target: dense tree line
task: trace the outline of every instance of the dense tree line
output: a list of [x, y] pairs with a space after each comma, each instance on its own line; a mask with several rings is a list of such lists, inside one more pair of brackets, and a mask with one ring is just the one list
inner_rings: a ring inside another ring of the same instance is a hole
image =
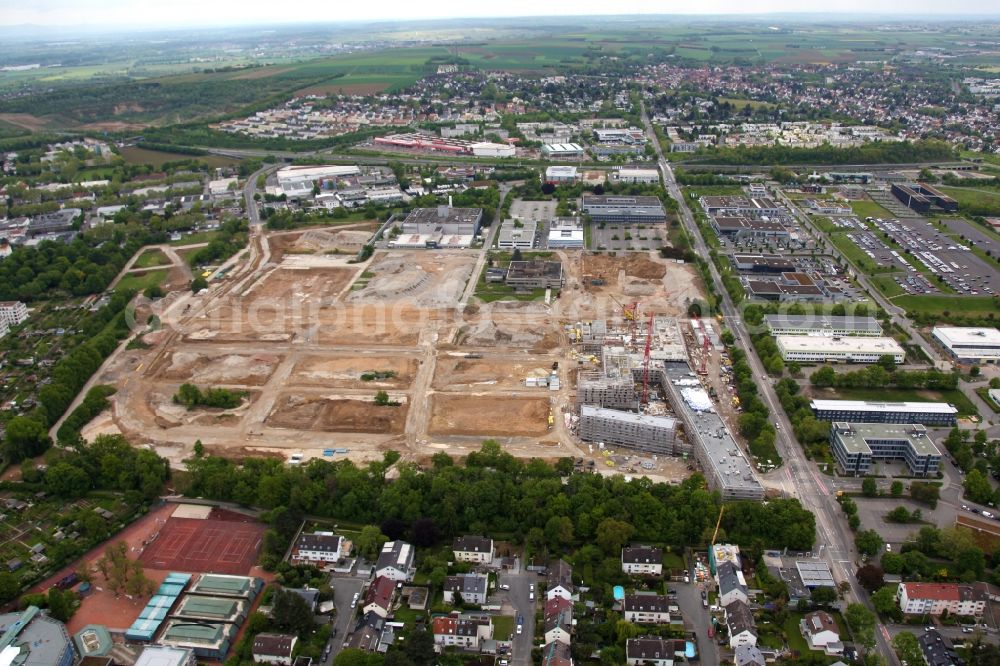
[[50, 241], [44, 241], [35, 247], [19, 247], [0, 263], [0, 300], [19, 300], [28, 302], [60, 295], [81, 296], [99, 293], [108, 286], [128, 260], [143, 243], [139, 238], [121, 238], [121, 243], [94, 243], [84, 238], [78, 238], [68, 244]]
[[[434, 542], [464, 533], [488, 533], [525, 542], [534, 530], [568, 533], [564, 526], [548, 521], [567, 517], [571, 535], [567, 545], [591, 544], [611, 530], [608, 520], [622, 524], [626, 538], [680, 547], [709, 542], [721, 502], [717, 494], [707, 491], [703, 478], [698, 475], [678, 485], [658, 484], [643, 478], [629, 481], [620, 476], [609, 478], [594, 474], [571, 474], [572, 461], [567, 458], [554, 467], [538, 460], [522, 461], [504, 452], [498, 443], [487, 440], [480, 451], [470, 454], [463, 465], [458, 465], [446, 454], [435, 455], [430, 469], [399, 463], [397, 478], [387, 483], [384, 476], [392, 458], [360, 468], [348, 461], [334, 463], [318, 460], [290, 469], [277, 460], [250, 459], [239, 465], [218, 457], [202, 457], [189, 460], [188, 494], [242, 503], [376, 525], [391, 519], [412, 526], [422, 519], [433, 525]], [[730, 503], [722, 524], [722, 537], [747, 546], [810, 549], [815, 539], [814, 517], [795, 500], [780, 500], [768, 503]]]
[[196, 250], [188, 257], [189, 264], [194, 267], [218, 263], [227, 259], [242, 249], [246, 246], [248, 225], [246, 219], [239, 219], [233, 218], [222, 223], [219, 235], [211, 239], [207, 245]]
[[230, 409], [237, 407], [243, 402], [246, 392], [219, 388], [210, 388], [203, 390], [193, 384], [185, 383], [179, 387], [177, 392], [173, 397], [173, 402], [186, 406], [189, 410], [199, 407]]
[[801, 394], [799, 384], [794, 380], [787, 377], [778, 381], [775, 385], [776, 394], [791, 423], [796, 438], [811, 457], [821, 457], [825, 455], [826, 444], [829, 440], [830, 426], [829, 422], [816, 419], [812, 411], [809, 398]]
[[107, 385], [97, 385], [90, 389], [81, 403], [62, 423], [57, 432], [57, 438], [60, 444], [66, 446], [77, 442], [80, 437], [80, 430], [96, 416], [110, 405], [108, 398], [116, 392], [115, 387]]
[[951, 146], [943, 141], [872, 142], [850, 148], [840, 148], [827, 144], [813, 148], [796, 148], [784, 146], [739, 146], [720, 149], [714, 147], [698, 152], [694, 159], [719, 164], [732, 164], [736, 165], [755, 164], [759, 165], [790, 164], [889, 164], [955, 160], [955, 154]]
[[55, 462], [43, 472], [42, 479], [45, 489], [55, 495], [69, 499], [81, 497], [93, 490], [124, 492], [126, 502], [132, 505], [139, 505], [158, 496], [169, 476], [169, 463], [151, 450], [132, 447], [122, 435], [98, 435], [91, 444], [78, 442], [73, 449], [61, 451]]
[[888, 363], [882, 361], [860, 370], [838, 374], [831, 365], [825, 365], [810, 374], [810, 383], [816, 387], [855, 388], [879, 388], [892, 387], [908, 389], [952, 390], [957, 388], [959, 379], [957, 374], [941, 372], [937, 370], [917, 371], [887, 370], [886, 365], [893, 366], [891, 357], [887, 357]]

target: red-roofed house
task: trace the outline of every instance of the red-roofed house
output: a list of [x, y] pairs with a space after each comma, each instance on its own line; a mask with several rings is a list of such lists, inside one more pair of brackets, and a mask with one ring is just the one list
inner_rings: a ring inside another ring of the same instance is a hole
[[544, 617], [545, 639], [547, 644], [556, 641], [569, 645], [571, 641], [572, 627], [572, 618], [573, 602], [561, 597], [556, 597], [547, 601], [544, 608]]
[[386, 577], [380, 576], [371, 584], [365, 594], [362, 609], [362, 615], [369, 612], [373, 612], [382, 618], [386, 618], [391, 610], [396, 588], [396, 582]]
[[493, 628], [491, 619], [464, 619], [457, 612], [453, 614], [434, 618], [432, 625], [434, 640], [436, 644], [447, 647], [452, 646], [468, 649], [479, 649], [480, 641], [492, 638]]
[[983, 614], [988, 596], [985, 584], [979, 583], [969, 585], [946, 583], [900, 583], [897, 592], [897, 598], [901, 610], [906, 614], [922, 614], [939, 615], [946, 610], [952, 615], [979, 616]]

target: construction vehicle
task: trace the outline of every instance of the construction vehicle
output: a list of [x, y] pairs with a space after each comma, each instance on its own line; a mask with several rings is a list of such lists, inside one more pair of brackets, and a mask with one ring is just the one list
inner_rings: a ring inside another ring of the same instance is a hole
[[733, 396], [731, 402], [732, 407], [736, 407], [737, 409], [740, 405], [740, 400], [738, 396]]
[[714, 546], [716, 542], [716, 540], [719, 530], [724, 512], [725, 505], [721, 505], [719, 514], [716, 526], [712, 536], [711, 545]]

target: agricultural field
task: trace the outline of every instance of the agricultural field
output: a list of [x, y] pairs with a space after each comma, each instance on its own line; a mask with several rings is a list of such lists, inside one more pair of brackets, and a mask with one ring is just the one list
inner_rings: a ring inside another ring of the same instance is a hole
[[127, 164], [149, 164], [160, 168], [164, 163], [195, 159], [213, 168], [238, 165], [239, 161], [235, 159], [214, 155], [195, 155], [167, 152], [134, 146], [125, 146], [118, 151]]
[[959, 211], [975, 215], [1000, 215], [1000, 189], [958, 187], [940, 186], [941, 190], [959, 202]]

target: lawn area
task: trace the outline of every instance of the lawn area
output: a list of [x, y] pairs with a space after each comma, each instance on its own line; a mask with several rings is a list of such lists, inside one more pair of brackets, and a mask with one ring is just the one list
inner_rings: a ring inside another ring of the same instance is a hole
[[783, 627], [790, 648], [802, 654], [809, 652], [808, 644], [806, 642], [799, 629], [799, 624], [804, 614], [796, 613], [789, 613]]
[[838, 228], [828, 217], [822, 216], [812, 216], [811, 218], [814, 224], [823, 232], [829, 234], [837, 232]]
[[975, 214], [981, 214], [988, 213], [993, 214], [1000, 213], [1000, 191], [993, 189], [939, 186], [941, 190], [959, 202], [959, 210], [964, 211], [971, 208]]
[[156, 249], [152, 250], [148, 250], [139, 256], [133, 265], [133, 268], [150, 268], [169, 264], [170, 262], [166, 255], [161, 250]]
[[[544, 299], [545, 289], [535, 289], [529, 292], [517, 292], [514, 288], [502, 283], [486, 283], [486, 270], [491, 267], [507, 267], [512, 259], [512, 253], [504, 251], [489, 250], [488, 256], [490, 260], [484, 266], [478, 280], [474, 296], [487, 303], [502, 300], [532, 301]], [[546, 259], [552, 256], [552, 252], [522, 252], [522, 260], [529, 261], [536, 259]]]
[[899, 284], [894, 281], [892, 275], [879, 275], [870, 277], [871, 282], [887, 297], [893, 297], [902, 295], [906, 293]]
[[663, 563], [664, 569], [681, 569], [685, 568], [684, 562], [681, 556], [676, 553], [665, 551], [663, 557]]
[[856, 215], [860, 216], [861, 218], [872, 217], [886, 219], [894, 219], [892, 213], [874, 201], [868, 200], [863, 201], [852, 201], [850, 205]]
[[195, 155], [166, 152], [133, 146], [128, 146], [120, 149], [120, 154], [127, 164], [150, 164], [156, 167], [162, 167], [163, 163], [195, 159], [214, 168], [228, 166], [233, 166], [239, 164], [239, 160], [215, 155]]
[[404, 605], [396, 609], [394, 616], [395, 621], [405, 623], [407, 629], [412, 629], [415, 625], [417, 617], [423, 614]]
[[822, 389], [812, 388], [810, 392], [813, 398], [824, 399], [864, 400], [885, 402], [930, 401], [937, 401], [950, 403], [956, 407], [959, 416], [977, 415], [978, 411], [968, 398], [958, 389], [943, 391], [924, 389], [902, 389], [888, 387], [879, 389], [870, 389], [858, 388]]
[[703, 196], [731, 196], [744, 194], [741, 185], [704, 185], [706, 186], [697, 185], [695, 186], [684, 186], [683, 190], [686, 196], [689, 201], [695, 200]]
[[183, 235], [181, 239], [176, 241], [171, 241], [169, 244], [173, 246], [180, 246], [203, 243], [207, 243], [217, 237], [220, 232], [216, 231], [202, 231]]
[[498, 615], [493, 617], [494, 637], [498, 640], [506, 640], [508, 636], [513, 636], [515, 618], [513, 616], [505, 615]]
[[852, 264], [867, 274], [892, 272], [897, 269], [892, 266], [883, 266], [878, 264], [870, 257], [862, 251], [860, 247], [848, 238], [845, 233], [830, 233], [828, 236], [830, 240]]
[[138, 291], [142, 291], [151, 286], [162, 285], [167, 276], [167, 270], [153, 270], [145, 273], [135, 274], [125, 274], [115, 287], [115, 291], [123, 291], [133, 289]]
[[905, 295], [895, 299], [893, 302], [906, 310], [908, 314], [925, 313], [946, 313], [964, 315], [977, 315], [984, 316], [997, 312], [1000, 307], [1000, 297], [996, 296]]
[[991, 408], [994, 413], [1000, 413], [1000, 407], [990, 398], [989, 393], [989, 387], [982, 387], [975, 391], [986, 404]]

